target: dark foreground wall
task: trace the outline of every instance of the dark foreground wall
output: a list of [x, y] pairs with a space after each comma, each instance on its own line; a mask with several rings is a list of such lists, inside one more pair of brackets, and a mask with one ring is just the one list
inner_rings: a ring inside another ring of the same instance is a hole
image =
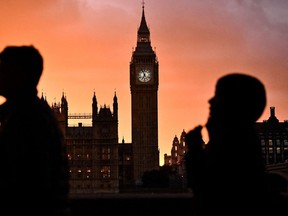
[[183, 215], [189, 213], [193, 214], [193, 197], [191, 193], [172, 193], [156, 194], [150, 193], [152, 194], [113, 194], [115, 195], [100, 194], [88, 196], [83, 196], [71, 197], [71, 210], [72, 216], [113, 216], [117, 215], [132, 216], [170, 216]]

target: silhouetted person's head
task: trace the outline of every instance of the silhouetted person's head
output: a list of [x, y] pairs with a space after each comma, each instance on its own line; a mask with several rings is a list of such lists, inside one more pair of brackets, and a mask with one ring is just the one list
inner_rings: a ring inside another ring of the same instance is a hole
[[265, 88], [261, 81], [254, 77], [253, 76], [239, 73], [231, 73], [220, 78], [217, 82], [216, 87], [215, 96], [209, 100], [210, 106], [210, 117], [208, 123], [216, 124], [231, 125], [239, 124], [240, 125], [254, 124], [262, 114], [265, 108], [266, 104], [266, 93]]
[[38, 50], [32, 46], [7, 46], [0, 54], [0, 95], [1, 95], [7, 98], [16, 95], [20, 95], [24, 92], [31, 91], [35, 91], [43, 71], [43, 59], [41, 55]]

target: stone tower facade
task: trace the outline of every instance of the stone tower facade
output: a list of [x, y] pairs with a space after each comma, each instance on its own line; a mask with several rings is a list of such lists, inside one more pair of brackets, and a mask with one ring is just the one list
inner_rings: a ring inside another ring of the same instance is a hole
[[137, 45], [132, 54], [132, 57], [130, 63], [130, 84], [131, 100], [132, 112], [131, 110], [132, 118], [132, 138], [133, 164], [134, 179], [136, 183], [141, 181], [141, 177], [145, 171], [150, 171], [155, 169], [159, 169], [159, 158], [158, 135], [158, 96], [159, 74], [159, 70], [158, 72], [159, 65], [156, 54], [151, 46], [150, 31], [145, 20], [144, 5], [142, 8], [142, 19], [137, 34]]

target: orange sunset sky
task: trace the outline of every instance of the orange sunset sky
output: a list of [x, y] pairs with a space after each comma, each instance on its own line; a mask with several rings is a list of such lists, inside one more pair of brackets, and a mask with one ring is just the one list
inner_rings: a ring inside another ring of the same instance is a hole
[[[281, 121], [288, 120], [288, 0], [203, 0], [199, 1], [183, 0], [145, 0], [145, 17], [151, 33], [151, 41], [159, 60], [159, 79], [158, 102], [160, 165], [163, 165], [164, 153], [170, 154], [173, 138], [180, 135], [183, 130], [187, 131], [197, 125], [205, 123], [209, 112], [208, 99], [213, 96], [215, 84], [219, 77], [230, 72], [244, 72], [258, 77], [266, 86], [268, 103], [265, 111], [259, 121], [270, 118], [269, 107], [275, 105], [277, 118]], [[137, 31], [140, 24], [142, 9], [142, 0], [17, 0], [13, 1], [1, 0], [0, 5], [1, 20], [0, 25], [0, 50], [9, 45], [34, 45], [44, 57], [44, 71], [38, 87], [39, 97], [43, 92], [49, 103], [59, 102], [63, 92], [67, 95], [69, 113], [92, 113], [92, 94], [95, 90], [98, 104], [112, 107], [114, 92], [117, 92], [119, 111], [119, 143], [124, 136], [125, 142], [131, 142], [131, 102], [129, 80], [129, 64], [133, 49], [136, 45]]]

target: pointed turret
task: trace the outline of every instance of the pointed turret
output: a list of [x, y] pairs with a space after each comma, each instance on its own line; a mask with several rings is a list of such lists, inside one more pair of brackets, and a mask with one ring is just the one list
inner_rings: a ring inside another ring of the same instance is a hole
[[67, 127], [68, 125], [68, 103], [66, 97], [67, 96], [63, 93], [65, 92], [62, 93], [61, 102], [61, 116], [60, 114], [61, 118], [60, 123], [63, 127]]
[[67, 116], [68, 116], [68, 104], [65, 94], [64, 96], [64, 92], [62, 93], [61, 104], [61, 113]]
[[95, 92], [94, 90], [94, 94], [92, 100], [92, 125], [96, 124], [95, 123], [96, 118], [97, 120], [98, 110], [98, 105]]
[[45, 97], [43, 91], [40, 99], [42, 100], [42, 101], [47, 103], [46, 96]]
[[113, 98], [113, 117], [116, 119], [118, 119], [118, 100], [116, 94], [116, 90]]

